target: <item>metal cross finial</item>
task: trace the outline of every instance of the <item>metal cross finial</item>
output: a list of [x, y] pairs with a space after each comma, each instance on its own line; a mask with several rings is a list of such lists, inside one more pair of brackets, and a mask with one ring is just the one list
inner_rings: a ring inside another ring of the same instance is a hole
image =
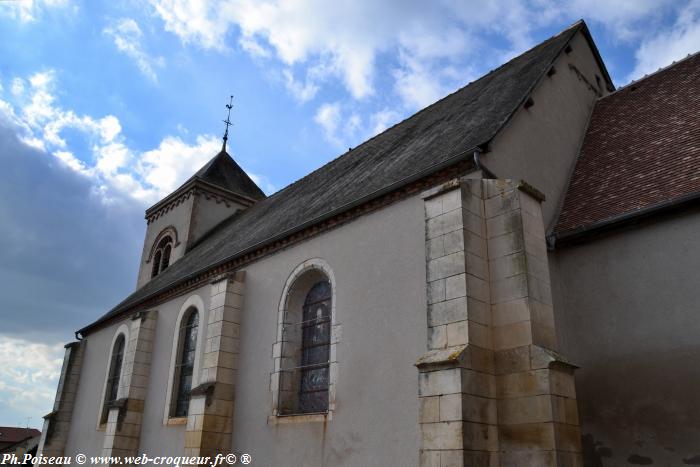
[[228, 137], [228, 127], [233, 124], [230, 121], [230, 113], [233, 106], [232, 103], [233, 99], [233, 95], [231, 95], [229, 104], [225, 105], [228, 110], [228, 112], [227, 119], [222, 122], [224, 122], [226, 126], [225, 131], [223, 138], [223, 146], [222, 150], [225, 151]]

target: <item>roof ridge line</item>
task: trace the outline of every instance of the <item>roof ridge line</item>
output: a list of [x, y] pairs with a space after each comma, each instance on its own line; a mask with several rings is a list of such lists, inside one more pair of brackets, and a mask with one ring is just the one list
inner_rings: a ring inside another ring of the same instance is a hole
[[629, 83], [618, 88], [614, 91], [597, 99], [599, 101], [609, 97], [634, 85], [642, 82], [659, 74], [669, 70], [669, 69], [700, 55], [700, 50], [699, 50], [691, 54], [689, 54], [684, 57], [665, 66], [660, 68], [653, 72], [645, 75], [639, 79], [630, 81]]
[[[492, 69], [485, 74], [474, 80], [469, 82], [450, 93], [445, 95], [436, 101], [408, 116], [359, 144], [350, 150], [339, 155], [300, 178], [287, 185], [281, 189], [266, 198], [271, 199], [283, 191], [295, 185], [330, 164], [346, 155], [350, 152], [364, 146], [384, 133], [389, 131], [395, 127], [427, 111], [444, 100], [470, 86], [486, 78], [517, 59], [550, 41], [558, 37], [576, 27], [577, 28], [586, 23], [583, 19], [580, 19], [561, 31], [543, 40], [515, 56], [506, 62]], [[541, 76], [535, 81], [539, 83]], [[501, 126], [496, 133], [500, 132]]]

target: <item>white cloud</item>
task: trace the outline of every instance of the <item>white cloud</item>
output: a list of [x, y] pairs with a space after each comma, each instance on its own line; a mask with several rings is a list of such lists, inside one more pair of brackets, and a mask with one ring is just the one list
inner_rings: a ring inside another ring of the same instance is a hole
[[303, 83], [299, 82], [294, 76], [292, 71], [286, 68], [283, 72], [283, 77], [287, 88], [296, 99], [301, 102], [305, 102], [314, 98], [319, 89], [318, 84], [312, 80], [308, 79]]
[[390, 126], [398, 122], [403, 115], [387, 107], [364, 118], [357, 107], [344, 105], [340, 102], [323, 103], [315, 112], [314, 121], [322, 128], [325, 139], [338, 149], [345, 150], [383, 131]]
[[0, 1], [0, 16], [7, 16], [19, 22], [24, 23], [35, 21], [43, 12], [51, 8], [68, 6], [68, 0], [20, 0], [18, 1]]
[[60, 160], [64, 165], [72, 170], [77, 173], [88, 176], [91, 174], [83, 162], [74, 156], [72, 152], [66, 151], [55, 151], [54, 156]]
[[271, 54], [269, 50], [263, 45], [253, 37], [241, 37], [239, 41], [241, 48], [253, 56], [256, 57], [268, 58]]
[[193, 174], [221, 149], [221, 141], [216, 137], [208, 135], [206, 136], [198, 136], [194, 145], [187, 144], [178, 137], [170, 136], [163, 139], [157, 148], [146, 152], [141, 155], [136, 170], [147, 184], [155, 187], [158, 193], [158, 197], [162, 197], [168, 194], [178, 187], [184, 180]]
[[423, 108], [445, 96], [449, 92], [450, 88], [442, 84], [440, 80], [436, 78], [437, 71], [427, 64], [420, 60], [405, 54], [401, 54], [401, 62], [404, 66], [394, 71], [396, 93], [401, 97], [406, 106], [412, 109], [418, 109]]
[[277, 187], [269, 181], [267, 177], [248, 172], [248, 176], [266, 193], [271, 194], [277, 191]]
[[24, 91], [24, 81], [20, 78], [16, 78], [12, 81], [10, 90], [13, 95], [17, 96], [21, 95]]
[[[0, 408], [5, 408], [1, 412], [25, 413], [30, 406], [33, 412], [47, 413], [51, 410], [60, 373], [64, 354], [64, 349], [61, 344], [51, 345], [29, 341], [19, 338], [0, 334]], [[18, 421], [3, 420], [5, 423], [10, 422], [15, 425]], [[41, 420], [34, 420], [33, 424], [38, 424]]]
[[601, 23], [607, 28], [613, 38], [624, 41], [632, 40], [641, 36], [646, 32], [645, 28], [639, 26], [639, 22], [660, 17], [663, 10], [672, 6], [675, 0], [574, 0], [570, 2], [563, 2], [552, 5], [559, 16], [565, 15], [567, 11], [575, 17], [584, 18], [588, 21]]
[[[91, 180], [95, 191], [105, 203], [125, 199], [133, 199], [145, 204], [152, 203], [169, 194], [221, 150], [221, 140], [211, 135], [197, 135], [194, 143], [186, 142], [178, 136], [166, 136], [154, 149], [138, 152], [127, 145], [119, 119], [111, 114], [97, 119], [89, 115], [82, 115], [58, 105], [53, 91], [56, 74], [51, 70], [31, 75], [27, 80], [19, 78], [12, 82], [29, 82], [28, 87], [18, 96], [15, 104], [0, 100], [0, 119], [10, 123], [25, 144], [52, 154], [61, 165]], [[76, 155], [65, 135], [67, 129], [75, 130], [88, 143], [89, 153]], [[274, 190], [273, 186], [263, 177], [257, 176], [266, 191]], [[186, 136], [186, 130], [179, 126], [178, 132]]]
[[157, 81], [156, 69], [164, 66], [164, 59], [161, 57], [152, 57], [145, 51], [141, 42], [143, 34], [138, 24], [132, 18], [121, 18], [112, 25], [104, 29], [103, 33], [112, 38], [117, 49], [126, 55], [134, 61], [141, 72], [147, 77], [153, 81]]
[[221, 7], [221, 2], [217, 1], [213, 2], [206, 0], [156, 0], [151, 2], [156, 12], [164, 21], [166, 30], [177, 35], [186, 43], [196, 43], [205, 48], [222, 50], [226, 49], [223, 39], [228, 28], [228, 21], [216, 10]]
[[341, 138], [338, 132], [341, 120], [340, 103], [324, 103], [318, 108], [314, 118], [315, 122], [320, 125], [323, 130], [327, 140], [337, 145], [341, 145]]
[[[450, 1], [439, 1], [428, 8], [419, 0], [376, 2], [365, 1], [345, 2], [328, 2], [317, 0], [273, 1], [241, 0], [235, 2], [174, 0], [150, 0], [157, 14], [164, 21], [165, 29], [176, 34], [186, 43], [195, 43], [204, 48], [226, 50], [226, 39], [230, 31], [238, 32], [241, 47], [253, 55], [277, 58], [285, 70], [298, 66], [307, 68], [306, 80], [300, 83], [289, 71], [285, 71], [285, 84], [292, 94], [303, 101], [312, 99], [322, 82], [330, 78], [339, 78], [354, 99], [363, 99], [375, 94], [376, 63], [379, 57], [402, 55], [407, 58], [396, 64], [397, 86], [403, 90], [399, 94], [411, 108], [437, 96], [444, 90], [443, 76], [433, 74], [433, 80], [424, 79], [434, 71], [438, 60], [463, 64], [476, 50], [478, 31], [502, 30], [521, 42], [527, 42], [532, 18], [503, 13], [515, 9], [514, 0], [499, 0], [495, 6], [484, 7], [471, 3], [458, 4]], [[416, 98], [410, 94], [420, 80], [421, 96]], [[426, 64], [420, 71], [414, 64], [419, 61]]]
[[[627, 41], [641, 39], [648, 30], [645, 25], [658, 24], [660, 16], [673, 10], [679, 4], [671, 0], [574, 0], [564, 3], [553, 0], [496, 0], [491, 2], [436, 0], [427, 8], [421, 0], [330, 2], [321, 0], [196, 0], [150, 0], [165, 29], [179, 36], [183, 42], [214, 50], [228, 51], [227, 40], [236, 39], [243, 50], [255, 57], [264, 57], [281, 68], [282, 82], [293, 96], [301, 102], [312, 100], [327, 81], [338, 78], [353, 99], [365, 99], [376, 94], [376, 76], [391, 76], [394, 90], [405, 110], [417, 110], [533, 45], [532, 32], [542, 27], [570, 23], [582, 17], [607, 29], [614, 40]], [[694, 40], [695, 36], [689, 33], [684, 36], [687, 42]], [[378, 72], [378, 63], [390, 69]], [[492, 41], [493, 36], [506, 41]]]
[[401, 117], [401, 114], [394, 110], [385, 108], [385, 109], [375, 113], [371, 116], [372, 134], [374, 135], [378, 134], [382, 132], [399, 121]]
[[635, 69], [628, 75], [628, 80], [639, 79], [645, 74], [654, 72], [660, 68], [670, 65], [675, 60], [679, 60], [690, 54], [700, 51], [700, 1], [695, 0], [681, 10], [675, 23], [672, 27], [643, 42], [635, 54], [636, 62]]

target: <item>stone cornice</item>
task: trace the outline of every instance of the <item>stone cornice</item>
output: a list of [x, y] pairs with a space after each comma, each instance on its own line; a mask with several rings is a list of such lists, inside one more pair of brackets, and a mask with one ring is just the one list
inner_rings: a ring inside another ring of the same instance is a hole
[[240, 204], [247, 207], [255, 203], [254, 199], [244, 196], [222, 188], [202, 180], [196, 178], [189, 181], [172, 193], [146, 210], [145, 218], [149, 224], [184, 202], [193, 195], [202, 194], [208, 199], [213, 199], [217, 202], [224, 202], [228, 206], [232, 202]]

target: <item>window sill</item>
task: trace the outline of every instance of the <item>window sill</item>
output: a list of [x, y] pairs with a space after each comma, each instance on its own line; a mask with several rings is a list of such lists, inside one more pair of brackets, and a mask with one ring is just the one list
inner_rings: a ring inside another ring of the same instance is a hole
[[268, 425], [297, 424], [298, 423], [324, 423], [332, 420], [332, 412], [326, 412], [322, 413], [306, 414], [274, 415], [269, 416], [267, 421]]
[[166, 423], [167, 426], [187, 425], [187, 417], [169, 417]]

